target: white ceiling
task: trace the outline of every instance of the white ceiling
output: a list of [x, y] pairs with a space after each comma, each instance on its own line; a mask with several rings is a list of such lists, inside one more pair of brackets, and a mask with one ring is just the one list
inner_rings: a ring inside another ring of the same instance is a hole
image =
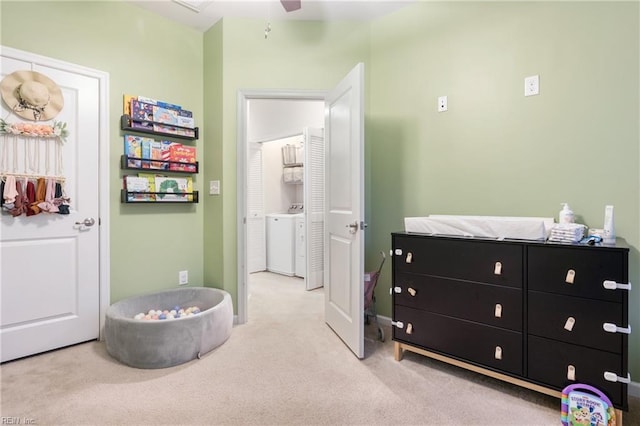
[[200, 12], [196, 12], [171, 0], [128, 0], [128, 2], [204, 32], [223, 17], [250, 18], [263, 19], [267, 22], [282, 20], [317, 20], [321, 21], [338, 20], [359, 20], [368, 21], [389, 14], [417, 0], [301, 0], [302, 6], [300, 10], [289, 12], [285, 11], [279, 0], [223, 0], [201, 1], [188, 0], [187, 2], [199, 4]]

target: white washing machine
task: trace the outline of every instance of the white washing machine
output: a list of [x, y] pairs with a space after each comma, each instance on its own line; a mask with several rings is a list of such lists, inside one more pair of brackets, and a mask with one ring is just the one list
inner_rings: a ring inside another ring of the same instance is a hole
[[296, 215], [292, 214], [270, 214], [266, 215], [267, 269], [268, 271], [286, 275], [293, 276], [295, 272], [295, 231], [294, 227]]

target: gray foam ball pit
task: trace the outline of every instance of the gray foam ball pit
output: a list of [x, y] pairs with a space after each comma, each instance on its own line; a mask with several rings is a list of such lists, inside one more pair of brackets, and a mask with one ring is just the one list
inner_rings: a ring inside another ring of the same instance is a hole
[[[219, 346], [229, 338], [233, 324], [233, 308], [231, 298], [228, 292], [219, 289], [200, 287], [186, 287], [125, 299], [112, 304], [107, 311], [105, 321], [105, 331], [106, 348], [109, 354], [126, 365], [138, 368], [151, 369], [170, 367], [195, 359]], [[137, 320], [133, 318], [137, 313], [147, 312], [151, 309], [170, 309], [175, 306], [185, 307], [198, 306], [202, 312], [193, 316], [167, 320]]]

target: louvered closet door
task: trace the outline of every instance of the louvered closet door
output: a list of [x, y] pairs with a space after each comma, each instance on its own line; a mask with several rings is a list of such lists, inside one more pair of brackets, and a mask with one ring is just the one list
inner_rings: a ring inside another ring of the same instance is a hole
[[324, 180], [325, 163], [324, 129], [304, 128], [305, 168], [304, 174], [305, 190], [304, 196], [306, 248], [306, 289], [310, 290], [324, 286], [324, 199], [325, 195]]
[[248, 170], [247, 205], [247, 267], [248, 273], [251, 273], [266, 270], [266, 238], [264, 206], [262, 143], [250, 143], [248, 153]]

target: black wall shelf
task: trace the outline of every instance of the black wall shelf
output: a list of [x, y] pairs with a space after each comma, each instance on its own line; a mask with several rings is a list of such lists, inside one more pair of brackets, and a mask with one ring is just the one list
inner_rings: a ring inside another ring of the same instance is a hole
[[[193, 174], [197, 174], [199, 169], [199, 164], [197, 161], [194, 163], [179, 162], [173, 161], [166, 161], [154, 159], [144, 159], [136, 157], [129, 157], [125, 155], [121, 155], [121, 169], [126, 170], [137, 170], [152, 173], [164, 173]], [[195, 167], [195, 171], [185, 170], [172, 170], [168, 168], [150, 168], [129, 166], [129, 160], [135, 161], [161, 163], [169, 167], [172, 165], [178, 165]]]
[[121, 203], [136, 204], [154, 203], [161, 204], [191, 204], [199, 202], [199, 193], [200, 192], [196, 191], [185, 193], [182, 195], [192, 196], [192, 200], [184, 201], [172, 200], [168, 201], [148, 200], [129, 200], [129, 195], [155, 195], [156, 197], [159, 195], [178, 195], [174, 193], [160, 192], [137, 192], [127, 191], [123, 188], [121, 191]]
[[190, 128], [172, 125], [168, 125], [165, 123], [160, 123], [152, 121], [140, 120], [135, 120], [136, 123], [147, 123], [152, 125], [155, 124], [166, 126], [174, 127], [191, 131], [194, 131], [195, 135], [193, 136], [188, 136], [169, 133], [155, 131], [151, 129], [132, 127], [132, 120], [131, 116], [125, 114], [121, 116], [121, 129], [125, 131], [147, 134], [178, 139], [191, 140], [197, 140], [199, 137], [199, 127]]

